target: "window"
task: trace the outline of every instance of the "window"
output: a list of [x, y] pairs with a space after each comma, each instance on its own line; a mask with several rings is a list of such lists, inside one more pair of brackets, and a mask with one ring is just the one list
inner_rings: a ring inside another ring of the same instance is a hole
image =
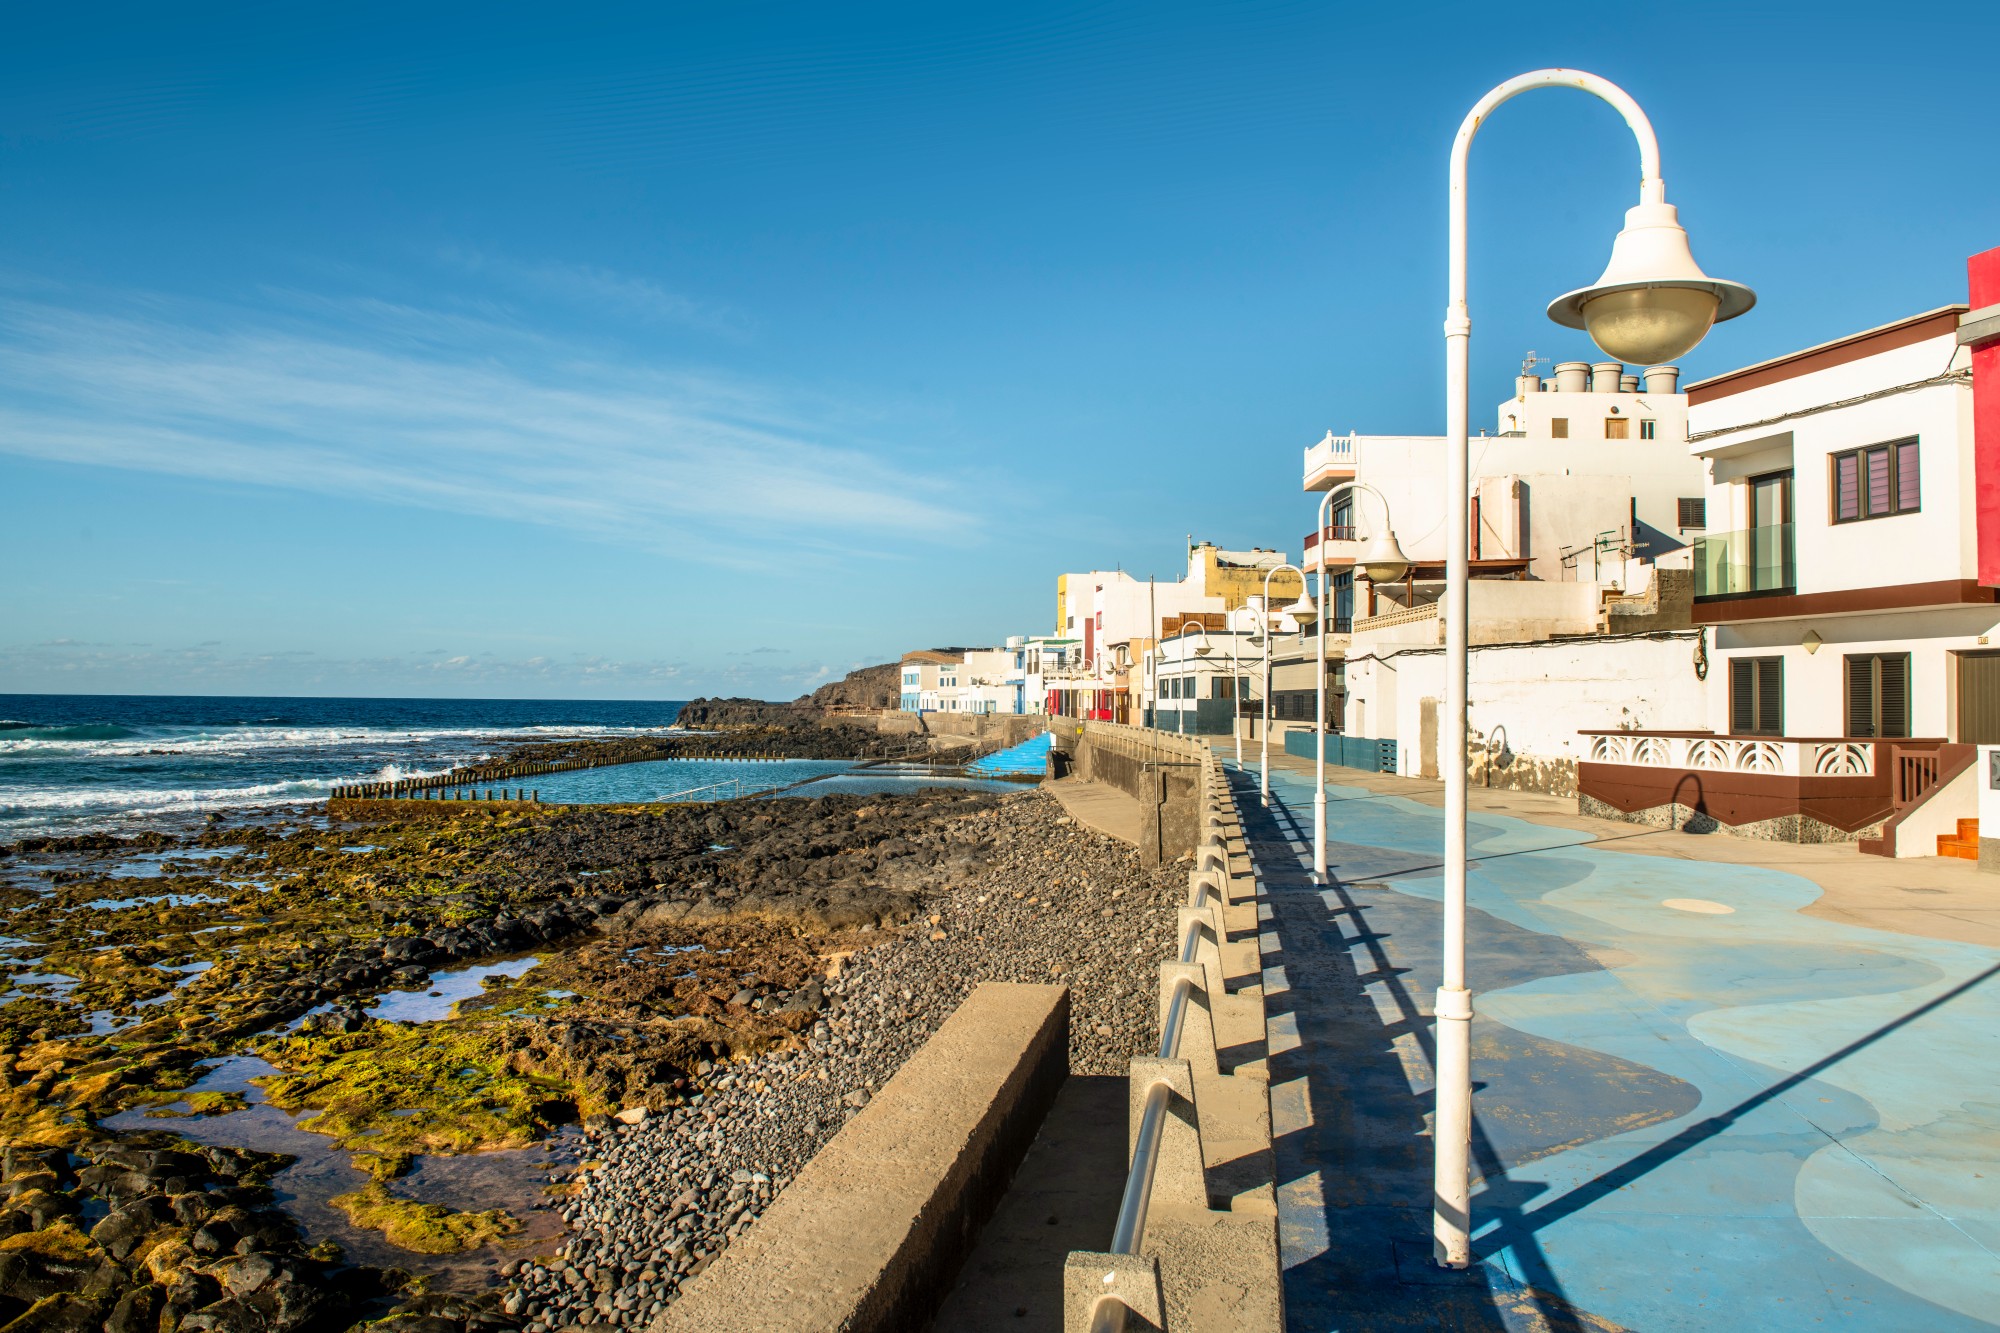
[[1619, 416], [1605, 419], [1604, 426], [1604, 438], [1608, 440], [1629, 438], [1630, 420]]
[[1920, 508], [1918, 441], [1911, 439], [1842, 452], [1832, 456], [1833, 522], [1840, 523], [1913, 512]]
[[1846, 729], [1849, 736], [1879, 738], [1905, 738], [1910, 735], [1909, 698], [1910, 654], [1849, 655], [1845, 659], [1846, 681]]
[[1640, 422], [1639, 438], [1643, 440], [1653, 440], [1657, 438], [1656, 431], [1657, 423], [1649, 418]]
[[1550, 422], [1550, 432], [1551, 438], [1560, 439], [1568, 439], [1568, 418], [1552, 418]]
[[1684, 498], [1677, 500], [1677, 524], [1680, 529], [1705, 529], [1705, 498]]
[[1782, 658], [1736, 658], [1730, 660], [1730, 731], [1738, 734], [1781, 735], [1783, 731], [1782, 710]]

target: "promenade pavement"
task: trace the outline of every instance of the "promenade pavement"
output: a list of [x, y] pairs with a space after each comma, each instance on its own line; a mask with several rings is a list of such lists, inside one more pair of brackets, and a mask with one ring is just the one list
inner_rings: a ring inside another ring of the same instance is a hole
[[1289, 1327], [1301, 1332], [1386, 1329], [1850, 1329], [1944, 1332], [2000, 1325], [2000, 951], [1995, 933], [2000, 881], [1964, 866], [1876, 861], [1848, 848], [1786, 848], [1577, 818], [1573, 804], [1508, 792], [1476, 793], [1470, 824], [1469, 971], [1475, 994], [1474, 1269], [1458, 1275], [1429, 1263], [1431, 1005], [1439, 968], [1442, 828], [1436, 785], [1329, 768], [1329, 885], [1310, 883], [1311, 766], [1287, 756], [1273, 761], [1271, 810], [1258, 806], [1255, 768], [1232, 772], [1266, 900], [1271, 1087]]

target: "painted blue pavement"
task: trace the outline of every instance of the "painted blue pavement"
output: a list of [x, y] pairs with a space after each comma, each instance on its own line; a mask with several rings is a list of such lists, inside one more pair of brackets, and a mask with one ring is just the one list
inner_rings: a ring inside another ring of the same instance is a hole
[[1355, 787], [1329, 787], [1331, 886], [1319, 890], [1306, 877], [1310, 782], [1274, 770], [1272, 812], [1257, 811], [1253, 778], [1240, 790], [1270, 914], [1272, 1089], [1290, 1320], [1293, 1328], [1694, 1328], [1952, 1330], [2000, 1325], [2000, 951], [1872, 930], [1802, 915], [1819, 887], [1784, 872], [1621, 853], [1578, 833], [1487, 813], [1470, 819], [1469, 969], [1475, 993], [1475, 1274], [1434, 1271], [1427, 1261], [1431, 994], [1437, 982], [1442, 820], [1437, 808]]
[[1045, 773], [1054, 737], [1049, 733], [1045, 732], [1017, 745], [979, 758], [966, 766], [966, 773], [984, 776], [1039, 776]]

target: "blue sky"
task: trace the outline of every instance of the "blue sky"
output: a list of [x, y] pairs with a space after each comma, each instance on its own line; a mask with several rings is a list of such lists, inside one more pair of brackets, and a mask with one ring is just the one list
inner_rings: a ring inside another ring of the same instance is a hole
[[[1706, 268], [1756, 287], [1762, 303], [1685, 359], [1697, 377], [1964, 297], [1965, 255], [2000, 243], [2000, 172], [1974, 113], [2000, 30], [1995, 10], [1666, 4], [1632, 10], [1370, 5], [733, 5], [47, 6], [11, 14], [0, 79], [0, 690], [669, 697], [721, 692], [783, 697], [908, 647], [1047, 630], [1058, 571], [1102, 566], [1172, 576], [1187, 535], [1296, 550], [1312, 509], [1298, 491], [1299, 451], [1327, 430], [1440, 430], [1444, 160], [1459, 118], [1489, 85], [1530, 67], [1575, 64], [1623, 83], [1658, 126], [1667, 182]], [[1549, 297], [1596, 277], [1637, 182], [1631, 138], [1609, 109], [1581, 94], [1542, 92], [1503, 108], [1475, 149], [1472, 198], [1475, 421], [1504, 394], [1522, 353], [1590, 359], [1588, 343], [1542, 316]]]

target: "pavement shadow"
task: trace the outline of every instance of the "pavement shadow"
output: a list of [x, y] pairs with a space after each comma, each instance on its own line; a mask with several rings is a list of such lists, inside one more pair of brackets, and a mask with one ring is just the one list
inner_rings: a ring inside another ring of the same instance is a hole
[[[1430, 857], [1342, 842], [1329, 848], [1331, 868], [1353, 874], [1322, 889], [1314, 884], [1293, 847], [1304, 827], [1278, 805], [1266, 811], [1256, 799], [1253, 777], [1238, 794], [1246, 837], [1260, 869], [1276, 950], [1267, 947], [1267, 966], [1282, 970], [1284, 985], [1266, 995], [1272, 1033], [1271, 1081], [1288, 1325], [1298, 1330], [1505, 1329], [1604, 1330], [1615, 1326], [1574, 1308], [1528, 1236], [1513, 1251], [1526, 1283], [1491, 1262], [1458, 1273], [1430, 1263], [1432, 1160], [1429, 1126], [1432, 1042], [1429, 997], [1438, 979], [1439, 905], [1367, 883], [1377, 878], [1429, 870]], [[1638, 1065], [1475, 1020], [1475, 1088], [1486, 1093], [1474, 1119], [1475, 1211], [1517, 1218], [1542, 1187], [1508, 1180], [1507, 1168], [1565, 1147], [1686, 1114], [1700, 1099], [1693, 1086]], [[1486, 983], [1495, 987], [1602, 967], [1570, 942], [1473, 912]], [[1563, 1097], [1564, 1085], [1589, 1089], [1586, 1097]]]

